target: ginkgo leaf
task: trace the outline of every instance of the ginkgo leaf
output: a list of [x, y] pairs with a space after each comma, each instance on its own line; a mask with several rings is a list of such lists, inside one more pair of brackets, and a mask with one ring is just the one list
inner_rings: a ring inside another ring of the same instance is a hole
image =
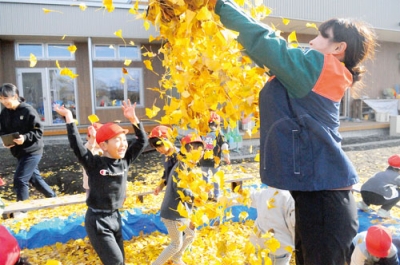
[[43, 12], [46, 14], [54, 12], [55, 13], [61, 13], [62, 15], [62, 12], [61, 11], [51, 10], [44, 8], [42, 8]]
[[100, 121], [99, 117], [95, 114], [92, 114], [88, 116], [88, 119], [91, 123], [92, 124]]
[[157, 116], [157, 115], [160, 110], [161, 109], [156, 106], [154, 104], [151, 109], [147, 108], [145, 109], [146, 113], [146, 116], [151, 119], [156, 116]]
[[153, 71], [153, 69], [152, 64], [150, 60], [144, 60], [143, 63], [145, 64], [146, 68], [152, 71]]
[[125, 78], [123, 77], [120, 78], [120, 83], [123, 84], [125, 84]]
[[113, 6], [113, 1], [111, 0], [103, 0], [103, 5], [108, 12], [113, 12], [115, 8], [114, 4]]
[[80, 10], [85, 11], [87, 8], [86, 4], [84, 3], [80, 3], [79, 6]]
[[298, 46], [297, 38], [296, 33], [296, 31], [294, 31], [290, 33], [288, 37], [288, 43], [290, 47], [295, 48]]
[[57, 59], [56, 62], [56, 67], [59, 69], [61, 69], [60, 65]]
[[63, 35], [63, 38], [62, 36], [61, 40], [65, 40], [65, 39], [67, 35]]
[[78, 49], [77, 48], [75, 45], [72, 45], [68, 46], [67, 50], [71, 52], [72, 53], [76, 53], [74, 52]]
[[286, 18], [282, 18], [282, 21], [284, 25], [288, 25], [290, 22], [290, 20]]
[[30, 67], [35, 67], [37, 63], [37, 59], [35, 55], [34, 54], [30, 53], [30, 57], [29, 59], [30, 63]]
[[68, 76], [73, 79], [79, 76], [80, 75], [78, 75], [74, 73], [73, 72], [73, 71], [68, 68], [64, 68], [60, 71], [60, 75], [63, 75]]
[[124, 64], [125, 66], [129, 66], [131, 64], [132, 60], [126, 60], [128, 59], [124, 60]]
[[318, 31], [319, 30], [315, 23], [306, 23], [306, 27], [313, 28], [314, 28]]
[[114, 32], [114, 35], [122, 39], [124, 43], [126, 43], [122, 35], [122, 31], [120, 28], [118, 31]]

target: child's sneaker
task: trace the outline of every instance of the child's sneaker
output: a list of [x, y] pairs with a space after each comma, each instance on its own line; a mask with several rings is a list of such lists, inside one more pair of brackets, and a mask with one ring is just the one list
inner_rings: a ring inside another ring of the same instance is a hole
[[391, 218], [390, 212], [381, 208], [377, 211], [377, 215], [381, 217], [382, 218]]
[[367, 204], [363, 201], [359, 201], [357, 204], [357, 207], [362, 210], [365, 211], [369, 211], [370, 209]]

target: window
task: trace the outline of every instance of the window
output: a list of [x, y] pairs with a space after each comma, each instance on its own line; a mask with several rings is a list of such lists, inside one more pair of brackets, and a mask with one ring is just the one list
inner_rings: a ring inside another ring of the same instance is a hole
[[74, 60], [74, 54], [69, 51], [68, 47], [74, 44], [70, 43], [71, 44], [58, 44], [36, 43], [38, 44], [32, 43], [16, 43], [16, 60], [25, 60], [30, 58], [30, 54], [34, 54], [37, 59], [46, 60], [55, 60], [59, 59], [68, 60]]
[[121, 68], [93, 68], [94, 86], [96, 97], [96, 108], [106, 108], [121, 107], [123, 99], [124, 100], [130, 99], [131, 102], [135, 102], [139, 105], [143, 105], [143, 87], [142, 68], [127, 68], [128, 73], [124, 74]]
[[134, 46], [114, 45], [94, 45], [93, 52], [93, 56], [95, 60], [124, 60], [126, 59], [138, 61], [141, 60], [140, 54], [140, 50], [138, 46]]
[[48, 44], [47, 49], [48, 54], [48, 58], [65, 58], [69, 59], [72, 57], [72, 53], [68, 50], [68, 47], [71, 45], [63, 44]]
[[44, 58], [44, 51], [43, 44], [17, 44], [17, 52], [16, 54], [17, 58], [29, 58], [31, 53], [35, 55], [37, 59], [38, 58]]

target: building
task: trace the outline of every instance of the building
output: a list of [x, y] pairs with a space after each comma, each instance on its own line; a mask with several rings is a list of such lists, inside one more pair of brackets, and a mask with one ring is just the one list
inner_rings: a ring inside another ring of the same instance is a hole
[[[65, 0], [0, 0], [0, 83], [9, 82], [16, 84], [27, 101], [37, 109], [46, 127], [46, 134], [57, 134], [63, 128], [63, 121], [52, 109], [53, 104], [61, 103], [73, 110], [83, 130], [89, 122], [87, 117], [94, 112], [102, 121], [119, 120], [123, 119], [120, 108], [121, 100], [130, 99], [138, 103], [137, 114], [145, 122], [151, 123], [145, 115], [145, 108], [150, 108], [155, 102], [161, 108], [164, 102], [157, 93], [148, 88], [157, 87], [160, 76], [155, 73], [165, 73], [160, 60], [153, 60], [154, 73], [145, 68], [143, 53], [147, 51], [157, 52], [161, 44], [156, 42], [149, 42], [149, 35], [158, 36], [155, 28], [146, 30], [142, 21], [128, 11], [136, 2], [129, 0], [114, 0], [115, 11], [109, 13], [102, 5], [102, 0], [79, 1]], [[385, 4], [372, 0], [355, 0], [351, 1], [339, 0], [334, 2], [313, 0], [295, 1], [268, 0], [266, 4], [273, 9], [273, 14], [264, 21], [273, 24], [286, 33], [296, 30], [299, 42], [306, 43], [317, 33], [315, 29], [305, 27], [306, 22], [319, 23], [331, 17], [352, 17], [364, 19], [375, 27], [379, 36], [380, 45], [374, 62], [370, 62], [366, 65], [369, 73], [364, 80], [365, 89], [357, 97], [366, 96], [372, 98], [382, 97], [382, 89], [390, 87], [400, 86], [400, 19], [398, 15], [400, 4], [399, 0], [387, 0]], [[351, 95], [347, 95], [343, 101], [342, 116], [350, 116]], [[74, 79], [59, 73], [65, 68], [80, 76]], [[30, 67], [30, 53], [35, 54], [37, 61], [36, 67]], [[142, 1], [140, 7], [143, 13], [148, 6]], [[281, 22], [283, 17], [291, 20], [286, 26]], [[76, 53], [72, 53], [67, 49], [71, 46], [77, 47]], [[86, 9], [82, 10], [78, 4], [85, 3]], [[124, 64], [126, 59], [132, 60], [128, 66]]]

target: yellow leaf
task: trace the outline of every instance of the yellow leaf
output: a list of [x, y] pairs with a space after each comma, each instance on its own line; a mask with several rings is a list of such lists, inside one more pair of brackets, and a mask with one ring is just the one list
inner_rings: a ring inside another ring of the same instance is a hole
[[69, 49], [67, 50], [71, 52], [72, 53], [76, 53], [74, 52], [78, 49], [77, 48], [75, 45], [71, 45], [66, 49]]
[[212, 15], [211, 13], [205, 5], [197, 14], [196, 17], [199, 20], [207, 20], [211, 19]]
[[56, 60], [56, 65], [58, 69], [62, 69], [61, 68], [59, 64], [58, 60]]
[[87, 7], [85, 3], [81, 3], [80, 2], [79, 7], [82, 11], [84, 11], [88, 8]]
[[94, 123], [99, 122], [99, 120], [100, 120], [96, 114], [92, 114], [88, 116], [88, 120], [93, 124]]
[[153, 71], [153, 68], [150, 60], [144, 60], [143, 63], [145, 64], [146, 68], [152, 71]]
[[103, 0], [103, 5], [108, 12], [113, 12], [115, 8], [114, 4], [113, 6], [113, 1], [111, 0]]
[[298, 46], [297, 36], [296, 35], [296, 31], [294, 31], [290, 33], [288, 37], [288, 42], [290, 47], [295, 48]]
[[125, 66], [129, 66], [131, 64], [132, 60], [125, 60], [124, 63]]
[[284, 25], [288, 25], [290, 22], [290, 20], [285, 18], [282, 18], [282, 21]]
[[152, 109], [146, 108], [146, 116], [151, 119], [157, 115], [160, 110], [161, 109], [156, 106], [154, 105], [153, 104]]
[[313, 28], [314, 28], [318, 31], [319, 30], [315, 23], [306, 23], [306, 27]]
[[125, 84], [125, 78], [123, 77], [121, 77], [120, 82], [121, 84]]
[[60, 71], [60, 75], [63, 75], [68, 76], [73, 79], [79, 76], [79, 75], [76, 74], [72, 72], [73, 71], [68, 68], [64, 68]]
[[31, 53], [30, 54], [30, 60], [29, 58], [30, 63], [30, 67], [35, 67], [35, 66], [37, 63], [37, 59], [35, 55]]
[[284, 248], [287, 252], [292, 253], [293, 252], [293, 248], [291, 246], [287, 246]]
[[179, 202], [177, 209], [177, 211], [182, 217], [187, 218], [189, 217], [189, 215], [185, 207], [182, 203], [183, 202]]
[[53, 12], [57, 13], [61, 13], [62, 15], [62, 12], [61, 11], [51, 10], [44, 8], [42, 8], [43, 12], [46, 14]]
[[269, 209], [276, 208], [275, 203], [275, 198], [271, 198], [265, 203], [267, 204], [267, 208]]
[[122, 31], [120, 28], [118, 31], [114, 32], [114, 36], [115, 35], [120, 38], [124, 38], [122, 36]]
[[67, 35], [62, 35], [64, 36], [60, 39], [63, 40], [65, 39]]
[[62, 263], [56, 260], [50, 259], [51, 260], [47, 260], [46, 265], [62, 265]]
[[145, 21], [144, 21], [143, 25], [144, 23], [144, 28], [147, 30], [149, 30], [150, 26], [150, 24], [147, 20]]

